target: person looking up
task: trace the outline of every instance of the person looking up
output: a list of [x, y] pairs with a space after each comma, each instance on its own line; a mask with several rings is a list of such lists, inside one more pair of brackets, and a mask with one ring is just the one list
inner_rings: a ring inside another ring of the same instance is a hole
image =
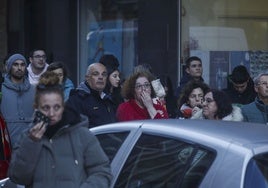
[[74, 110], [64, 105], [64, 95], [59, 81], [59, 77], [53, 72], [48, 71], [41, 75], [39, 82], [36, 87], [35, 100], [34, 104], [36, 121], [34, 120], [31, 124], [28, 131], [23, 134], [17, 144], [14, 148], [8, 172], [8, 175], [12, 182], [29, 187], [41, 188], [46, 187], [71, 188], [86, 187], [105, 188], [109, 187], [111, 180], [111, 172], [108, 158], [102, 149], [98, 140], [87, 128], [88, 122], [87, 117], [79, 114]]
[[104, 92], [105, 86], [106, 88], [107, 76], [108, 76], [106, 68], [103, 64], [99, 63], [94, 63], [89, 65], [86, 72], [85, 79], [77, 88], [71, 91], [69, 98], [66, 102], [66, 105], [70, 106], [78, 112], [87, 116], [89, 120], [89, 127], [93, 127], [105, 124], [116, 122], [115, 112], [116, 108], [110, 97], [107, 96]]
[[183, 88], [187, 82], [188, 83], [191, 80], [202, 81], [203, 83], [204, 79], [202, 77], [203, 72], [202, 61], [199, 57], [195, 56], [192, 56], [187, 59], [185, 64], [186, 68], [185, 70], [185, 74], [181, 79], [180, 84], [177, 88], [175, 92], [176, 99], [177, 98], [179, 98], [180, 93]]
[[194, 113], [202, 108], [202, 103], [205, 93], [209, 90], [209, 86], [203, 82], [199, 81], [191, 80], [185, 85], [182, 91], [178, 100], [178, 107], [179, 111], [178, 116], [180, 118], [187, 118], [185, 119], [191, 118], [191, 117]]
[[101, 63], [106, 66], [107, 72], [107, 82], [104, 92], [110, 96], [116, 107], [117, 110], [118, 105], [125, 101], [123, 100], [121, 95], [120, 74], [118, 67], [119, 67], [119, 62], [117, 58], [113, 55], [111, 54], [106, 54], [102, 56], [99, 61]]
[[262, 73], [261, 73], [254, 78], [254, 87], [257, 94], [257, 95], [254, 101], [241, 107], [243, 116], [244, 116], [244, 121], [247, 122], [253, 122], [265, 124], [268, 124], [268, 77], [268, 73], [266, 72]]
[[30, 54], [29, 59], [30, 63], [27, 68], [28, 73], [28, 77], [31, 84], [36, 85], [38, 82], [39, 78], [41, 75], [41, 74], [45, 72], [48, 66], [47, 61], [46, 63], [47, 57], [45, 51], [41, 49], [35, 49], [30, 52]]
[[128, 121], [132, 120], [151, 119], [168, 119], [168, 114], [166, 110], [163, 105], [157, 103], [153, 103], [154, 92], [151, 83], [153, 79], [152, 75], [146, 71], [140, 71], [130, 75], [128, 79], [124, 82], [122, 90], [122, 94], [124, 98], [129, 101], [120, 104], [117, 110], [116, 115], [118, 121]]
[[26, 70], [27, 64], [26, 60], [24, 56], [20, 54], [12, 54], [8, 59], [6, 65], [7, 74], [5, 76], [4, 81], [2, 84], [2, 89], [1, 112], [7, 124], [10, 135], [12, 147], [16, 143], [21, 133], [25, 131], [28, 127], [28, 126], [32, 119], [32, 115], [34, 110], [33, 107], [34, 97], [35, 91], [35, 87], [29, 83], [27, 76], [27, 72]]
[[239, 106], [253, 102], [256, 96], [256, 94], [253, 81], [245, 66], [241, 65], [238, 65], [233, 69], [232, 74], [228, 76], [228, 86], [226, 89], [222, 90], [227, 93], [227, 94], [230, 98], [232, 103]]
[[243, 117], [240, 108], [236, 106], [233, 106], [230, 99], [229, 98], [223, 91], [212, 89], [205, 94], [202, 105], [202, 109], [201, 109], [194, 114], [191, 118], [192, 119], [202, 119], [215, 120], [236, 121], [243, 121]]
[[59, 82], [62, 87], [62, 88], [64, 92], [64, 101], [66, 102], [69, 97], [70, 92], [73, 88], [74, 90], [74, 85], [72, 81], [68, 78], [68, 74], [67, 69], [63, 62], [59, 61], [55, 61], [57, 62], [53, 62], [47, 67], [47, 71], [52, 71], [57, 74], [59, 78]]

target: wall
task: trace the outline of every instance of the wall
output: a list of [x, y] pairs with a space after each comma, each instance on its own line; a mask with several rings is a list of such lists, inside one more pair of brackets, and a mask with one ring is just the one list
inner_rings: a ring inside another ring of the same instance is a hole
[[7, 52], [7, 41], [6, 24], [6, 20], [7, 4], [7, 0], [1, 0], [0, 13], [0, 70], [2, 73], [3, 67], [3, 62], [6, 56]]

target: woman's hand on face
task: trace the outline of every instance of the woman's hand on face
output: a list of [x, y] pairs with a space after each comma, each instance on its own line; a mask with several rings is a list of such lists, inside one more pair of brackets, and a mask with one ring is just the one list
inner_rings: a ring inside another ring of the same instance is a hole
[[154, 106], [153, 105], [153, 101], [149, 93], [145, 91], [144, 90], [141, 94], [141, 99], [143, 103], [143, 105], [147, 108]]
[[42, 121], [38, 123], [32, 127], [29, 131], [29, 136], [32, 140], [37, 141], [41, 139], [46, 130], [47, 123], [45, 123]]
[[195, 106], [192, 110], [192, 116], [197, 112], [201, 110], [202, 109], [198, 106]]

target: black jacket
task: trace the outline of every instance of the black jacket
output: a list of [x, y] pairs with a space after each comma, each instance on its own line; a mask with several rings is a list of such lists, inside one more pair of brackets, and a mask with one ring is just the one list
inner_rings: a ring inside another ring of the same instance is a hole
[[71, 91], [69, 98], [66, 102], [66, 105], [69, 106], [77, 111], [78, 113], [83, 114], [87, 116], [89, 121], [89, 128], [105, 124], [112, 123], [116, 121], [115, 114], [116, 110], [114, 109], [116, 108], [114, 103], [113, 103], [109, 97], [103, 93], [103, 97], [101, 98], [98, 91], [96, 91], [92, 89], [88, 86], [86, 82], [82, 82], [76, 89]]
[[254, 84], [251, 78], [248, 83], [248, 85], [246, 89], [243, 93], [240, 93], [236, 91], [231, 83], [228, 83], [228, 88], [223, 90], [230, 98], [233, 104], [237, 104], [242, 105], [248, 104], [254, 101], [256, 96], [256, 93], [254, 88]]

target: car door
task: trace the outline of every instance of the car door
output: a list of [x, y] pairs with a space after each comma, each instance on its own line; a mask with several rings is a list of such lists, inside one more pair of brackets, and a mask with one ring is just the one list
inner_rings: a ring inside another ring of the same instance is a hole
[[145, 187], [143, 188], [152, 187], [156, 188], [159, 187], [175, 188], [173, 187], [198, 187], [212, 163], [216, 155], [213, 150], [200, 146], [197, 144], [183, 141], [178, 138], [175, 138], [168, 135], [163, 135], [156, 131], [143, 132], [141, 127], [131, 135], [130, 132], [108, 132], [97, 135], [104, 150], [112, 162], [112, 169], [114, 177], [112, 187], [118, 188], [125, 187]]

